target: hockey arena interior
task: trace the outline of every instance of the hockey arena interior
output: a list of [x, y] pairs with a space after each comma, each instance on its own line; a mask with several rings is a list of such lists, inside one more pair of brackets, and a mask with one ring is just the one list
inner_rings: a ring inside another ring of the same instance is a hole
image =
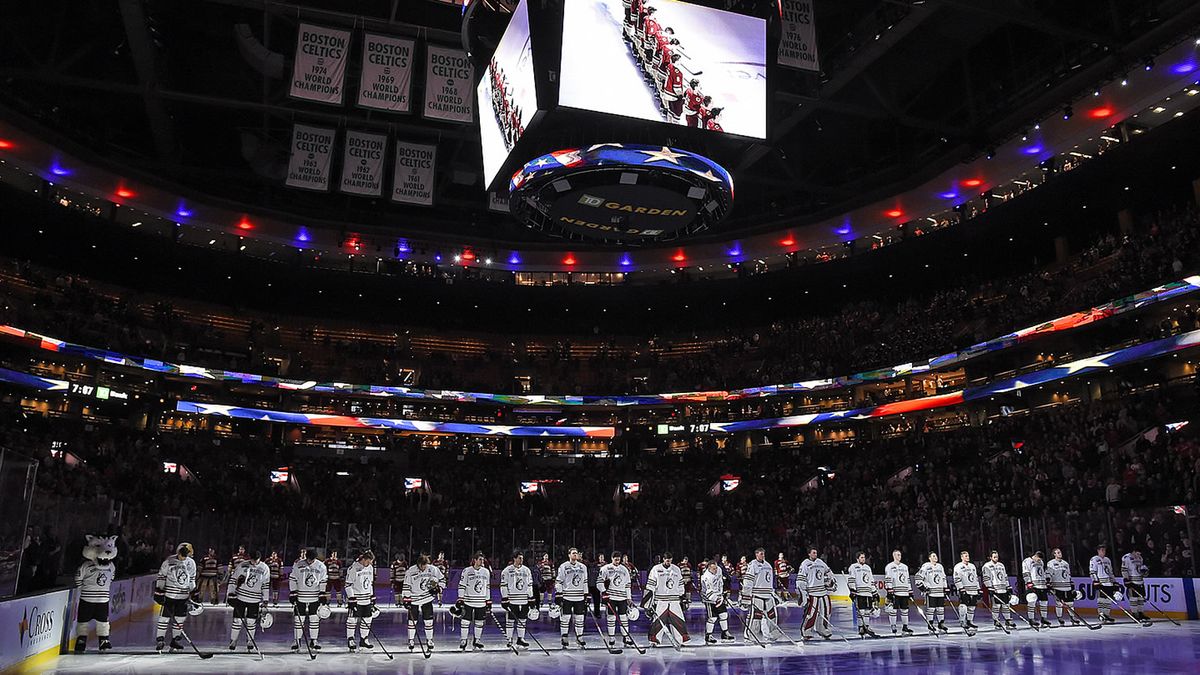
[[673, 673], [701, 675], [884, 672], [1133, 674], [1200, 672], [1200, 579], [1196, 566], [1200, 467], [1200, 3], [1189, 0], [315, 0], [8, 2], [0, 23], [0, 664], [2, 673]]

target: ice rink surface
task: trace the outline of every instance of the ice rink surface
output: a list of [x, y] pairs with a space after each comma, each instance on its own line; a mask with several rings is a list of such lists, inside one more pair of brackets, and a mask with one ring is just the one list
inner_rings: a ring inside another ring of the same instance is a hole
[[[846, 637], [807, 643], [798, 648], [783, 640], [764, 648], [742, 641], [740, 623], [731, 617], [731, 630], [738, 638], [734, 645], [703, 646], [703, 613], [694, 602], [688, 618], [692, 639], [680, 652], [671, 647], [647, 648], [645, 618], [635, 624], [632, 635], [648, 652], [643, 655], [628, 647], [620, 654], [608, 654], [588, 619], [587, 648], [560, 650], [557, 623], [544, 618], [531, 626], [551, 655], [543, 654], [531, 640], [532, 649], [515, 656], [507, 647], [495, 625], [489, 622], [484, 631], [485, 652], [460, 653], [458, 626], [444, 609], [438, 610], [434, 654], [426, 660], [419, 649], [409, 653], [403, 612], [388, 606], [374, 624], [377, 638], [395, 657], [389, 661], [377, 644], [372, 653], [347, 653], [343, 609], [322, 623], [320, 639], [323, 648], [315, 660], [289, 650], [292, 637], [290, 614], [285, 606], [275, 609], [276, 624], [258, 638], [265, 660], [243, 651], [228, 652], [230, 609], [209, 606], [201, 616], [188, 619], [185, 629], [201, 650], [214, 652], [214, 657], [203, 661], [190, 651], [161, 655], [153, 653], [153, 617], [144, 617], [113, 630], [114, 653], [59, 657], [44, 672], [60, 673], [199, 673], [252, 672], [291, 673], [409, 673], [425, 675], [452, 673], [509, 673], [515, 675], [610, 673], [640, 675], [664, 673], [708, 675], [887, 672], [911, 673], [1038, 673], [1048, 675], [1077, 675], [1200, 672], [1200, 622], [1183, 622], [1180, 628], [1163, 619], [1143, 628], [1117, 613], [1119, 623], [1094, 631], [1081, 627], [1050, 628], [1037, 633], [1023, 624], [1010, 635], [991, 628], [981, 607], [976, 622], [982, 629], [974, 638], [962, 634], [955, 623], [942, 638], [927, 634], [915, 612], [910, 625], [916, 636], [890, 637], [885, 618], [872, 623], [880, 639], [858, 639], [848, 604], [834, 605], [834, 629]], [[781, 628], [798, 640], [801, 610], [791, 605], [781, 609]]]

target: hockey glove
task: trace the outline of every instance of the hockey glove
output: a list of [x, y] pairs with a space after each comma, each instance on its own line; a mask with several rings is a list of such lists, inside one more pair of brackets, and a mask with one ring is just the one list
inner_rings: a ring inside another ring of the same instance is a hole
[[894, 604], [895, 602], [895, 594], [889, 591], [886, 595], [887, 600], [888, 604]]
[[160, 591], [156, 591], [153, 595], [153, 602], [161, 606], [165, 605], [166, 599], [165, 593]]
[[318, 601], [322, 604], [325, 605], [329, 604], [329, 596], [326, 592], [319, 595]]
[[1027, 591], [1031, 591], [1034, 589], [1034, 585], [1032, 581], [1028, 582], [1026, 582], [1025, 587]]

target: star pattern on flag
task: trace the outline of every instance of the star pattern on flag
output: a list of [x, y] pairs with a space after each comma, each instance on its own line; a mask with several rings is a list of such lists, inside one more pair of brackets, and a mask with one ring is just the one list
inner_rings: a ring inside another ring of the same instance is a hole
[[606, 147], [611, 147], [619, 149], [623, 149], [624, 145], [619, 143], [601, 143], [599, 144], [595, 144], [587, 148], [586, 152], [590, 153], [596, 150]]
[[1032, 386], [1032, 383], [1027, 383], [1018, 379], [1014, 381], [1010, 387], [995, 388], [994, 393], [1003, 393], [1020, 390], [1029, 386]]
[[1108, 368], [1109, 364], [1105, 361], [1116, 353], [1111, 351], [1109, 353], [1077, 360], [1063, 365], [1066, 369], [1066, 374], [1070, 375], [1082, 370], [1089, 368]]
[[678, 159], [688, 155], [675, 152], [664, 145], [660, 151], [648, 150], [638, 150], [639, 153], [647, 155], [647, 158], [643, 160], [643, 163], [649, 163], [659, 161], [664, 161], [672, 164], [679, 165]]

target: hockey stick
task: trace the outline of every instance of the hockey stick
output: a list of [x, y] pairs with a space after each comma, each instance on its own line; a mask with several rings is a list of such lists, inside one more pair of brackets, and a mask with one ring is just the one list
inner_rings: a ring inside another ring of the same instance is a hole
[[865, 629], [859, 636], [863, 638], [870, 636], [877, 638], [879, 637], [870, 627], [868, 622], [861, 610], [857, 607], [856, 596], [851, 596], [851, 603], [854, 614], [860, 626]]
[[204, 660], [212, 658], [214, 655], [210, 652], [201, 652], [197, 647], [190, 639], [181, 626], [177, 629], [177, 633], [186, 641], [200, 659]]
[[[763, 614], [763, 618], [767, 620], [778, 632], [794, 646], [802, 647], [801, 643], [795, 640], [782, 629], [776, 621], [769, 616], [764, 605]], [[801, 625], [803, 625], [803, 619], [804, 615], [802, 613], [802, 620]], [[807, 610], [807, 601], [804, 609]]]
[[593, 623], [597, 630], [602, 642], [610, 654], [619, 654], [623, 652], [623, 650], [610, 644], [608, 637], [602, 629], [596, 614], [593, 612], [591, 607], [585, 605], [585, 612], [593, 619]]
[[748, 619], [744, 616], [732, 611], [734, 609], [733, 605], [730, 606], [731, 612], [743, 625], [744, 630], [743, 631], [744, 635], [748, 635], [761, 647], [765, 649], [767, 646], [753, 631], [750, 626]]
[[[1151, 605], [1154, 610], [1161, 614], [1175, 625], [1178, 626], [1182, 626], [1179, 622], [1167, 614], [1146, 596], [1141, 594], [1138, 594], [1144, 601]], [[1127, 588], [1128, 591], [1128, 585]]]
[[313, 649], [311, 641], [308, 638], [307, 615], [298, 615], [298, 604], [292, 604], [294, 618], [299, 617], [301, 621], [300, 632], [300, 638], [297, 640], [303, 640], [308, 652], [310, 660], [316, 660], [316, 654]]
[[385, 655], [390, 660], [394, 660], [394, 656], [390, 652], [383, 643], [373, 631], [373, 627], [368, 626], [368, 637], [374, 637], [376, 642], [379, 646]]
[[912, 606], [918, 613], [927, 625], [929, 632], [933, 633], [936, 637], [940, 638], [941, 634], [937, 631], [936, 627], [928, 618], [928, 617], [913, 598]]
[[1124, 613], [1133, 621], [1143, 627], [1151, 625], [1136, 618], [1124, 607], [1099, 587], [1096, 587], [1097, 592], [1104, 596]]
[[1084, 625], [1091, 630], [1098, 630], [1102, 628], [1102, 624], [1092, 624], [1086, 621], [1082, 616], [1078, 615], [1072, 606], [1064, 603], [1064, 606], [1070, 614], [1073, 617], [1079, 621]]
[[[672, 634], [670, 625], [664, 619], [663, 615], [655, 615], [650, 619], [651, 628], [656, 621], [662, 625], [662, 629], [667, 635], [672, 644], [673, 648], [677, 651], [682, 651], [682, 643]], [[664, 611], [664, 614], [670, 615], [670, 609]]]
[[257, 656], [258, 661], [262, 662], [265, 658], [260, 649], [259, 649], [249, 626], [244, 621], [243, 625], [243, 629], [246, 633], [248, 643], [253, 649]]
[[951, 599], [947, 595], [947, 602], [951, 607], [955, 614], [959, 622], [963, 632], [963, 634], [969, 637], [974, 637], [977, 630], [964, 625], [964, 615], [960, 613], [959, 609]]
[[490, 606], [485, 608], [485, 612], [487, 613], [499, 630], [500, 632], [506, 639], [507, 646], [514, 652], [512, 653], [519, 655], [520, 653], [517, 647], [509, 637], [507, 632], [503, 626], [499, 622]]
[[[616, 618], [616, 622], [618, 627], [636, 650], [641, 654], [646, 654], [646, 649], [637, 644], [637, 643], [632, 637], [628, 629], [620, 620], [620, 615], [615, 612], [611, 602], [606, 602], [609, 612]], [[628, 617], [628, 613], [626, 613], [625, 617]]]
[[1003, 623], [996, 619], [996, 613], [992, 609], [990, 596], [985, 603], [985, 608], [993, 620], [993, 626], [999, 626], [1007, 635], [1011, 635], [1010, 629]]

